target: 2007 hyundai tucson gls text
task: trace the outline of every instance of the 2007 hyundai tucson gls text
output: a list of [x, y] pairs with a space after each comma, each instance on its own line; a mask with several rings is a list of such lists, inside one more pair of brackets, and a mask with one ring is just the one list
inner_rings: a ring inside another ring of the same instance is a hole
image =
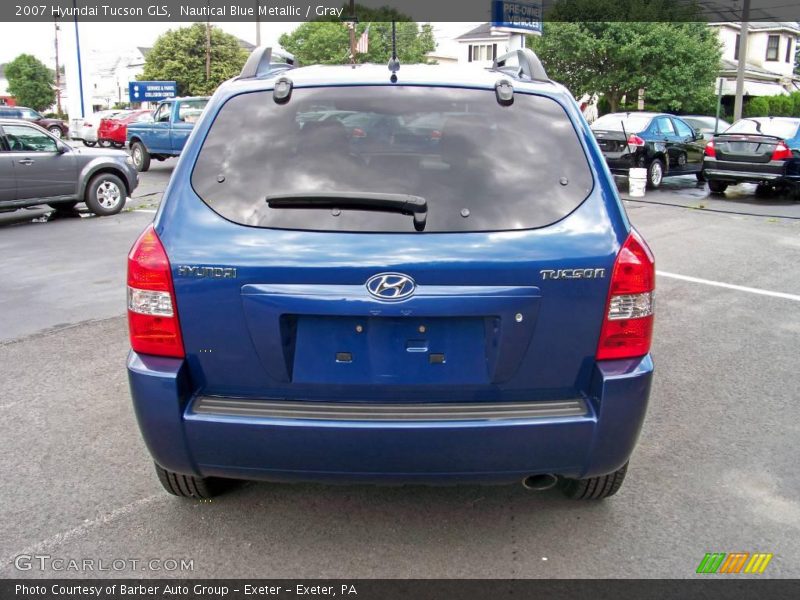
[[268, 49], [256, 49], [239, 77], [218, 88], [186, 145], [154, 221], [137, 240], [128, 257], [129, 381], [139, 425], [164, 488], [178, 496], [209, 497], [233, 480], [398, 483], [522, 483], [536, 490], [558, 485], [572, 498], [604, 498], [618, 491], [644, 419], [653, 369], [650, 353], [655, 273], [652, 253], [628, 221], [599, 148], [569, 91], [548, 79], [536, 55], [525, 49], [499, 58], [491, 68], [404, 65], [397, 74], [377, 65], [296, 68], [275, 62]]

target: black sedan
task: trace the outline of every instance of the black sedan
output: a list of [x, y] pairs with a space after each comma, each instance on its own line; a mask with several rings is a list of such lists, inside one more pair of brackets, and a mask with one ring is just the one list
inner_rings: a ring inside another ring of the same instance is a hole
[[591, 127], [610, 169], [614, 174], [627, 175], [630, 168], [647, 168], [647, 184], [649, 188], [659, 188], [664, 177], [693, 174], [702, 182], [702, 165], [704, 142], [702, 135], [680, 118], [665, 113], [630, 112], [607, 114], [595, 121]]
[[760, 117], [740, 119], [723, 133], [715, 135], [706, 147], [703, 171], [712, 193], [723, 194], [728, 186], [742, 182], [757, 183], [759, 192], [772, 191], [787, 193], [800, 191], [800, 118]]

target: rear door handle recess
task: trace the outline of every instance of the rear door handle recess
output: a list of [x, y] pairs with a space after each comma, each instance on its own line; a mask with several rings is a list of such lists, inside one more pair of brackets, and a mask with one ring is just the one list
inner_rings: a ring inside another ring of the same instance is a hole
[[20, 164], [25, 165], [30, 165], [34, 164], [35, 161], [32, 159], [26, 158], [25, 159], [21, 159], [17, 162]]

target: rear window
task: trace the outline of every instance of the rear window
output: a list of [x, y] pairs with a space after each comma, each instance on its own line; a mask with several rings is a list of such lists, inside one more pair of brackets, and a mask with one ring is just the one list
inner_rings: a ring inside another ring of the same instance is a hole
[[424, 198], [428, 205], [425, 232], [518, 230], [545, 226], [563, 218], [583, 202], [594, 184], [587, 160], [576, 133], [563, 108], [551, 98], [517, 93], [510, 108], [498, 105], [494, 91], [410, 86], [296, 88], [287, 104], [276, 105], [270, 91], [241, 94], [227, 101], [216, 117], [202, 147], [192, 173], [192, 187], [208, 206], [227, 219], [248, 226], [323, 231], [414, 232], [412, 216], [355, 207], [268, 207], [266, 197], [297, 194], [405, 194]]
[[724, 133], [738, 133], [745, 134], [749, 133], [776, 136], [785, 139], [791, 139], [796, 135], [800, 121], [795, 121], [768, 119], [750, 119], [746, 118], [738, 121], [728, 128]]
[[617, 131], [623, 132], [623, 126], [626, 133], [637, 133], [645, 131], [653, 117], [633, 114], [609, 114], [601, 117], [592, 123], [591, 128], [594, 130]]

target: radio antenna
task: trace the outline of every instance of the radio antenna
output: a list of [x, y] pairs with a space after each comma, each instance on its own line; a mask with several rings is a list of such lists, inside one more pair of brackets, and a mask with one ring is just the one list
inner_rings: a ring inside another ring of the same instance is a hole
[[397, 80], [396, 72], [400, 70], [400, 63], [397, 57], [396, 42], [396, 21], [392, 20], [392, 55], [388, 64], [388, 67], [391, 73], [390, 81], [394, 84]]

